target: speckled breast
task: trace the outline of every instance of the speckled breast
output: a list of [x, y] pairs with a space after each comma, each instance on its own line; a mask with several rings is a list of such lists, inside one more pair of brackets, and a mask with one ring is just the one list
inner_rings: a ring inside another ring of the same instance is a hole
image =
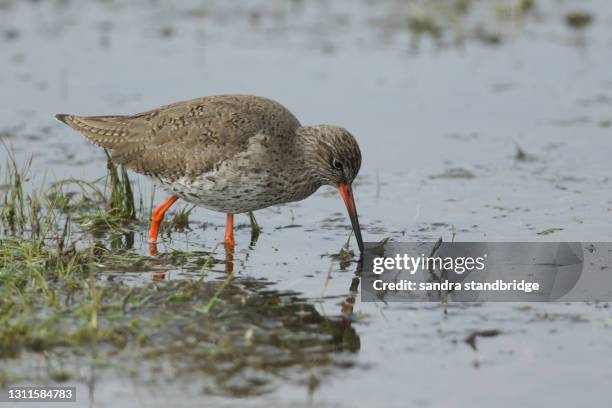
[[278, 204], [300, 200], [314, 193], [318, 186], [296, 188], [295, 183], [290, 183], [288, 179], [279, 175], [263, 171], [259, 172], [240, 173], [234, 172], [230, 174], [222, 170], [206, 173], [193, 178], [183, 177], [173, 180], [169, 180], [161, 178], [154, 178], [165, 190], [190, 203], [212, 210], [227, 213], [241, 213], [257, 210]]

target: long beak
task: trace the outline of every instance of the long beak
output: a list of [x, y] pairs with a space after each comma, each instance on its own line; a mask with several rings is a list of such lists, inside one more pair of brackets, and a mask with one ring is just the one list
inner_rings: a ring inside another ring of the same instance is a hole
[[341, 195], [345, 203], [351, 222], [352, 226], [359, 249], [362, 254], [364, 249], [360, 226], [353, 194], [351, 184], [339, 184], [339, 190]]

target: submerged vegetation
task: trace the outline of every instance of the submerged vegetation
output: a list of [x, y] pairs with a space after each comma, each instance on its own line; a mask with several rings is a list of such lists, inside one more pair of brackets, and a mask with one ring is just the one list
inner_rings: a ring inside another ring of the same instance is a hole
[[[296, 293], [271, 290], [269, 282], [234, 276], [216, 268], [225, 261], [215, 258], [215, 253], [171, 251], [154, 258], [141, 255], [133, 247], [135, 234], [141, 234], [145, 226], [137, 221], [148, 217], [149, 209], [137, 205], [126, 170], [114, 166], [109, 159], [107, 177], [98, 181], [64, 180], [47, 187], [33, 188], [28, 173], [29, 162], [19, 168], [11, 155], [4, 171], [4, 186], [0, 195], [0, 361], [14, 360], [14, 364], [0, 364], [0, 385], [31, 379], [29, 370], [19, 369], [20, 363], [31, 354], [44, 355], [48, 365], [47, 381], [83, 380], [73, 364], [88, 364], [150, 379], [151, 373], [172, 368], [172, 376], [184, 380], [186, 375], [201, 372], [207, 375], [192, 377], [205, 382], [206, 391], [237, 396], [256, 394], [271, 390], [285, 368], [298, 366], [306, 370], [294, 380], [307, 385], [320, 374], [315, 368], [338, 365], [332, 354], [341, 351], [353, 352], [359, 349], [359, 339], [347, 314], [334, 318], [325, 317]], [[182, 210], [164, 228], [186, 228], [190, 210]], [[179, 267], [189, 275], [190, 279], [165, 281], [164, 272]], [[130, 366], [149, 366], [150, 370], [129, 371]]]
[[522, 24], [527, 19], [536, 15], [538, 9], [536, 0], [517, 0], [490, 2], [475, 0], [446, 0], [424, 1], [415, 0], [390, 3], [389, 14], [381, 19], [376, 20], [377, 25], [391, 31], [408, 31], [410, 35], [410, 44], [413, 49], [418, 49], [423, 40], [430, 39], [436, 46], [443, 47], [454, 45], [463, 45], [469, 41], [474, 41], [495, 46], [502, 44], [510, 35], [513, 31], [512, 27]]

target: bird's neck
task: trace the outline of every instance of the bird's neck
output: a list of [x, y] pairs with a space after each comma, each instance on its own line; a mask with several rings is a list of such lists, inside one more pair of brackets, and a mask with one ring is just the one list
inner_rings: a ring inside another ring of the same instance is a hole
[[321, 159], [318, 150], [321, 136], [316, 127], [303, 126], [297, 129], [296, 132], [296, 141], [295, 146], [299, 151], [296, 157], [300, 157], [301, 163], [295, 163], [302, 171], [304, 181], [311, 184], [316, 185], [316, 189], [321, 186], [319, 170]]

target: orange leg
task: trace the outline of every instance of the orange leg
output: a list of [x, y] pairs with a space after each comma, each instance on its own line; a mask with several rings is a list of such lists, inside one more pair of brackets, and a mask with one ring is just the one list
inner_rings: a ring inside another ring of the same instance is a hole
[[233, 231], [234, 221], [234, 214], [232, 213], [228, 213], [227, 215], [227, 219], [225, 233], [225, 237], [224, 241], [226, 245], [230, 245], [233, 247], [235, 243]]
[[235, 242], [233, 232], [233, 219], [234, 221], [233, 213], [228, 213], [227, 216], [224, 244], [225, 244], [226, 256], [225, 268], [227, 273], [233, 273], [233, 256], [235, 248]]
[[149, 239], [151, 243], [156, 243], [158, 234], [159, 231], [159, 227], [163, 219], [165, 214], [172, 205], [178, 200], [178, 196], [172, 196], [152, 212], [152, 218], [149, 233]]

